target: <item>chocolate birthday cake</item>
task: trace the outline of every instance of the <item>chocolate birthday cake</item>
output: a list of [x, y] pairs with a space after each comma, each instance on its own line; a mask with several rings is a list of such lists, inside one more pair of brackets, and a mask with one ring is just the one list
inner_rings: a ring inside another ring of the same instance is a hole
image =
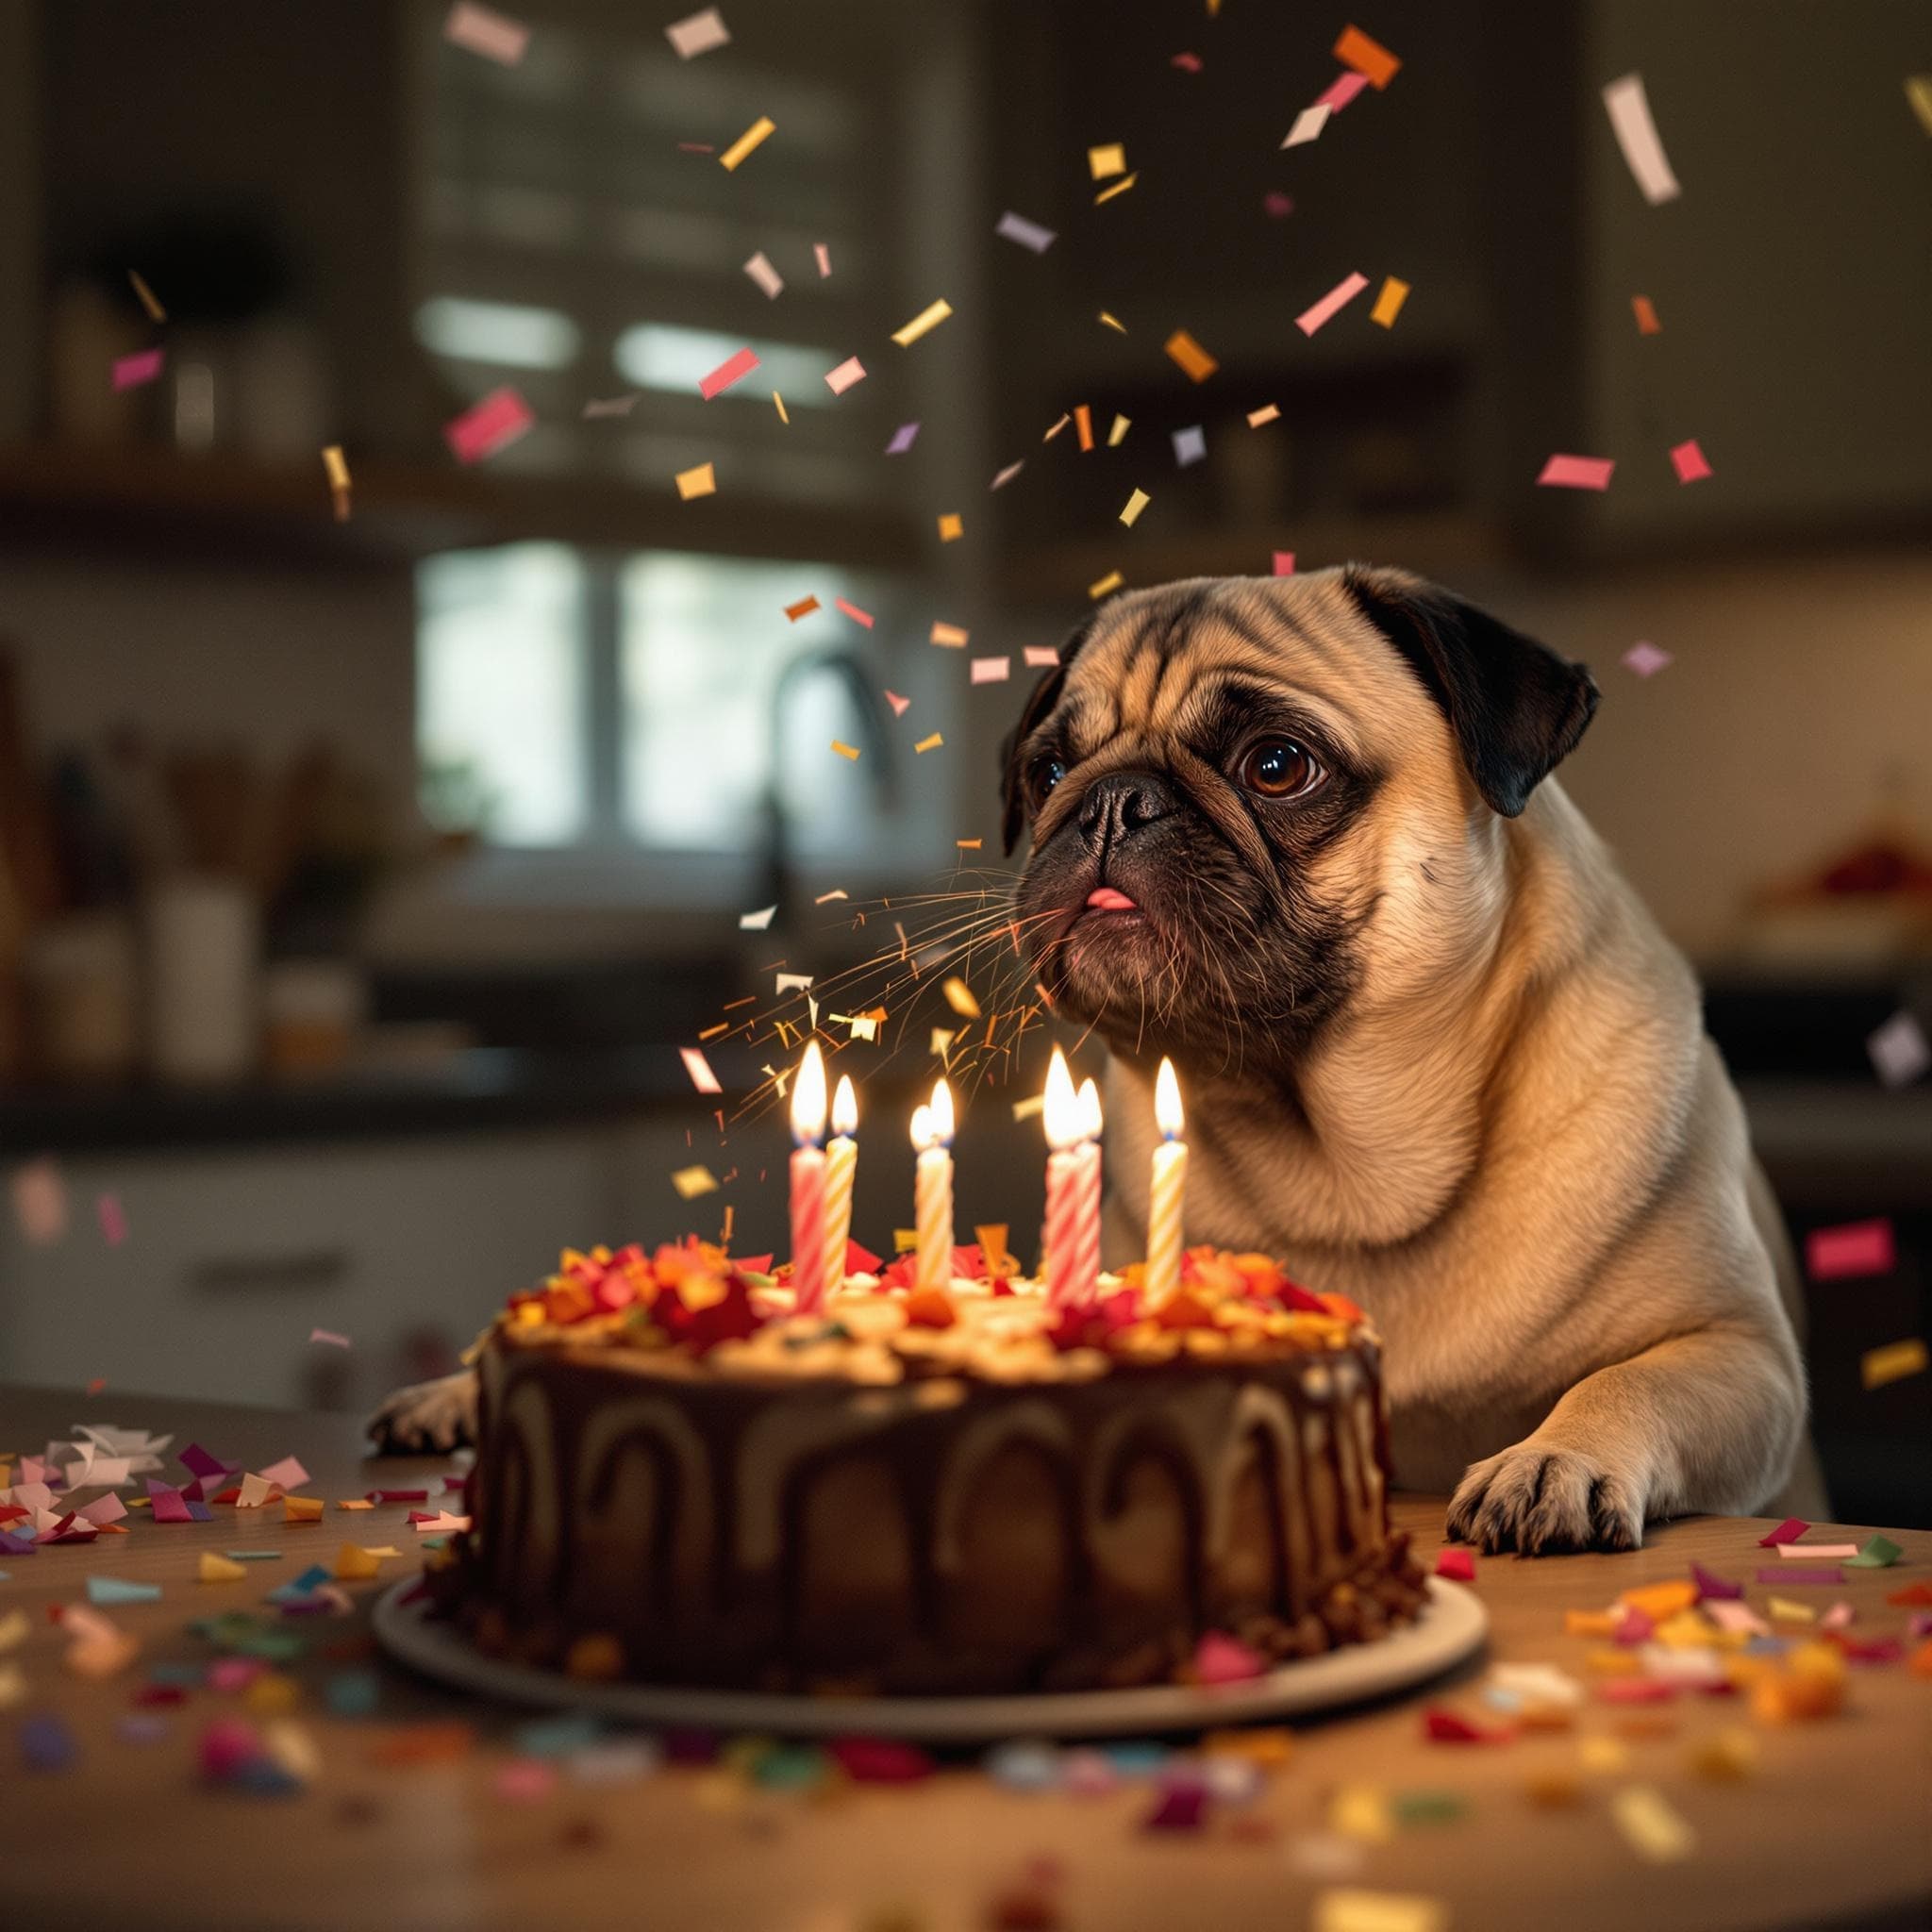
[[480, 1342], [481, 1431], [463, 1531], [430, 1578], [437, 1599], [488, 1652], [592, 1677], [762, 1690], [939, 1694], [1119, 1686], [1184, 1679], [1212, 1656], [1213, 1674], [1237, 1675], [1386, 1632], [1419, 1609], [1424, 1583], [1386, 1509], [1387, 1443], [1375, 1334], [1351, 1303], [1304, 1291], [1263, 1257], [1191, 1252], [1178, 1290], [1151, 1307], [1133, 1270], [1081, 1310], [1056, 1310], [1034, 1283], [1001, 1277], [963, 1248], [949, 1290], [905, 1287], [903, 1269], [853, 1277], [814, 1314], [794, 1313], [783, 1281], [692, 1243], [566, 1255], [555, 1277], [513, 1298]]

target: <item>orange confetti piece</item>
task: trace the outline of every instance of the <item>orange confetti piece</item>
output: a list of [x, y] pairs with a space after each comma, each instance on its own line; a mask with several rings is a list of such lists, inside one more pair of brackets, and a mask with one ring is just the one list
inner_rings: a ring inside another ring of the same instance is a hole
[[783, 608], [789, 621], [795, 623], [823, 607], [816, 595], [809, 595]]
[[1218, 360], [1209, 354], [1185, 329], [1176, 329], [1163, 345], [1166, 354], [1196, 383], [1207, 380], [1219, 367]]
[[1076, 407], [1074, 412], [1074, 425], [1079, 447], [1083, 452], [1091, 451], [1094, 445], [1090, 407], [1084, 404]]
[[716, 484], [713, 463], [708, 462], [676, 474], [675, 480], [680, 499], [688, 501], [716, 493]]
[[834, 753], [849, 760], [856, 762], [861, 755], [858, 749], [835, 739], [831, 743], [831, 748]]
[[964, 648], [969, 641], [970, 633], [967, 628], [941, 622], [935, 621], [931, 628], [929, 641], [933, 645], [949, 648]]
[[1388, 276], [1385, 280], [1371, 313], [1371, 321], [1385, 328], [1391, 328], [1410, 291], [1411, 285], [1395, 276]]
[[1088, 151], [1091, 177], [1097, 181], [1124, 174], [1126, 167], [1124, 145], [1119, 142], [1090, 147]]
[[959, 540], [963, 535], [963, 521], [959, 513], [945, 513], [938, 516], [937, 525], [939, 539], [943, 543]]
[[960, 839], [955, 841], [958, 849], [976, 851], [982, 848], [983, 841], [980, 837], [971, 839]]
[[1336, 58], [1363, 75], [1376, 91], [1386, 90], [1403, 63], [1381, 44], [1354, 25], [1346, 26], [1332, 50]]

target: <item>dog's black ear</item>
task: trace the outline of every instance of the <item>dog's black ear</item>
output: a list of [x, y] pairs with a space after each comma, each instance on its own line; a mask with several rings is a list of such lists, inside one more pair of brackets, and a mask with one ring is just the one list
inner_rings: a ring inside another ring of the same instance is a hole
[[1365, 614], [1409, 663], [1445, 713], [1457, 737], [1465, 766], [1483, 798], [1502, 816], [1519, 816], [1536, 786], [1577, 743], [1594, 713], [1600, 693], [1589, 671], [1440, 587], [1404, 572], [1350, 564], [1342, 581]]
[[1028, 737], [1058, 704], [1069, 668], [1090, 635], [1091, 623], [1079, 627], [1061, 649], [1058, 663], [1043, 674], [1031, 693], [1013, 731], [1004, 741], [1001, 749], [1002, 765], [1003, 842], [1005, 855], [1011, 856], [1025, 820], [1026, 808], [1021, 750]]

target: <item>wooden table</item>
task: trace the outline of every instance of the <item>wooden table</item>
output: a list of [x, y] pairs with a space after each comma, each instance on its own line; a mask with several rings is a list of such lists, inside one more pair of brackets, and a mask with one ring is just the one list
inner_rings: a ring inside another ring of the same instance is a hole
[[[601, 1788], [563, 1777], [545, 1797], [515, 1803], [497, 1789], [522, 1714], [479, 1707], [384, 1665], [378, 1713], [337, 1718], [322, 1700], [330, 1674], [365, 1662], [367, 1602], [417, 1560], [404, 1505], [339, 1513], [332, 1500], [442, 1474], [446, 1460], [366, 1462], [351, 1419], [129, 1396], [96, 1398], [0, 1387], [0, 1447], [34, 1451], [90, 1418], [169, 1432], [256, 1469], [292, 1452], [332, 1504], [319, 1526], [284, 1525], [279, 1506], [201, 1524], [152, 1525], [137, 1511], [131, 1534], [0, 1560], [0, 1617], [24, 1607], [32, 1631], [8, 1659], [22, 1666], [27, 1695], [0, 1717], [0, 1926], [28, 1928], [287, 1928], [696, 1926], [778, 1932], [962, 1932], [991, 1924], [990, 1903], [1038, 1855], [1059, 1860], [1065, 1927], [1300, 1932], [1326, 1884], [1441, 1897], [1456, 1932], [1924, 1926], [1932, 1894], [1932, 1683], [1895, 1665], [1855, 1669], [1843, 1715], [1786, 1729], [1757, 1725], [1739, 1699], [1692, 1696], [1657, 1707], [1586, 1706], [1572, 1731], [1468, 1746], [1424, 1742], [1419, 1710], [1428, 1697], [1476, 1715], [1480, 1659], [1433, 1691], [1299, 1729], [1291, 1757], [1255, 1804], [1191, 1835], [1139, 1830], [1153, 1799], [1143, 1785], [1094, 1796], [1020, 1794], [964, 1762], [913, 1787], [841, 1787], [812, 1796], [753, 1790], [729, 1774], [685, 1767]], [[189, 1620], [258, 1604], [267, 1590], [347, 1540], [403, 1548], [378, 1583], [358, 1585], [356, 1619], [289, 1619], [316, 1647], [289, 1670], [301, 1690], [291, 1714], [320, 1753], [320, 1774], [297, 1794], [274, 1798], [204, 1786], [195, 1768], [202, 1725], [245, 1707], [240, 1698], [196, 1688], [150, 1743], [116, 1736], [153, 1664], [209, 1658]], [[1635, 1555], [1478, 1560], [1478, 1588], [1492, 1615], [1491, 1657], [1555, 1662], [1586, 1678], [1591, 1641], [1563, 1634], [1564, 1609], [1601, 1607], [1628, 1586], [1685, 1575], [1693, 1557], [1729, 1576], [1754, 1576], [1764, 1523], [1703, 1518], [1663, 1527]], [[102, 1682], [71, 1675], [47, 1607], [83, 1600], [90, 1573], [163, 1585], [161, 1602], [105, 1612], [144, 1642], [136, 1663]], [[1467, 1809], [1361, 1847], [1359, 1872], [1341, 1880], [1309, 1874], [1338, 1788], [1456, 1793]], [[1843, 1591], [1785, 1593], [1856, 1604], [1857, 1634], [1900, 1633], [1908, 1613], [1884, 1599], [1932, 1572], [1932, 1533], [1890, 1531], [1907, 1555], [1893, 1569], [1847, 1572]], [[1631, 1783], [1654, 1786], [1697, 1833], [1696, 1850], [1681, 1863], [1643, 1863], [1613, 1824], [1611, 1795]], [[1691, 1740], [1740, 1724], [1758, 1741], [1758, 1773], [1740, 1784], [1705, 1781], [1686, 1762]], [[455, 1719], [475, 1726], [475, 1746], [454, 1759], [399, 1766], [379, 1760], [409, 1725]], [[1577, 1803], [1549, 1810], [1525, 1794], [1534, 1774], [1578, 1768], [1584, 1739], [1620, 1742], [1627, 1767], [1583, 1774]], [[53, 1711], [81, 1746], [73, 1771], [23, 1775], [18, 1736], [26, 1718]], [[225, 1586], [194, 1580], [202, 1550], [284, 1549]], [[1398, 1498], [1395, 1514], [1432, 1556], [1442, 1518], [1440, 1499]], [[1863, 1538], [1868, 1528], [1827, 1525], [1829, 1541]]]

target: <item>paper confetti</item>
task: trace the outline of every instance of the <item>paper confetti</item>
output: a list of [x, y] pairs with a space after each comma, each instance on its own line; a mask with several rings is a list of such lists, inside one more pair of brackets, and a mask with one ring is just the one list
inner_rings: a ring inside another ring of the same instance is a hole
[[341, 445], [330, 445], [322, 449], [321, 456], [330, 488], [335, 518], [339, 522], [347, 522], [351, 509], [351, 480], [343, 451]]
[[1091, 179], [1098, 181], [1124, 173], [1126, 166], [1124, 145], [1115, 143], [1089, 147], [1088, 157]]
[[1811, 1526], [1808, 1523], [1801, 1519], [1791, 1518], [1782, 1522], [1758, 1541], [1758, 1548], [1770, 1548], [1794, 1541], [1803, 1536]]
[[492, 391], [444, 426], [444, 438], [459, 461], [468, 464], [482, 461], [521, 438], [535, 425], [535, 414], [514, 388], [507, 385]]
[[1674, 661], [1673, 655], [1646, 641], [1640, 641], [1623, 655], [1621, 662], [1638, 676], [1646, 678], [1666, 668]]
[[1124, 336], [1128, 333], [1124, 324], [1109, 311], [1103, 309], [1097, 312], [1097, 320], [1104, 325]]
[[1132, 526], [1151, 500], [1147, 492], [1136, 488], [1119, 515], [1119, 520], [1124, 525]]
[[1311, 337], [1367, 286], [1367, 277], [1359, 273], [1350, 275], [1320, 300], [1296, 318], [1296, 325], [1306, 337]]
[[352, 1345], [349, 1336], [317, 1327], [311, 1329], [308, 1340], [310, 1344], [320, 1344], [347, 1349]]
[[689, 1201], [718, 1190], [720, 1184], [708, 1168], [703, 1165], [695, 1165], [673, 1172], [671, 1178], [672, 1185], [682, 1199]]
[[204, 1583], [229, 1582], [240, 1580], [246, 1576], [247, 1572], [244, 1564], [210, 1551], [202, 1551], [198, 1558], [197, 1580]]
[[1550, 456], [1536, 480], [1539, 486], [1605, 491], [1608, 488], [1615, 466], [1614, 459], [1557, 454]]
[[901, 425], [894, 433], [885, 451], [887, 455], [901, 455], [910, 449], [919, 433], [920, 425], [917, 421]]
[[719, 10], [711, 7], [664, 27], [665, 36], [681, 60], [689, 60], [730, 42], [731, 36]]
[[1676, 198], [1682, 192], [1672, 171], [1654, 123], [1641, 75], [1634, 73], [1606, 85], [1601, 93], [1624, 160], [1647, 202], [1654, 207]]
[[1271, 403], [1248, 413], [1246, 419], [1250, 427], [1259, 427], [1278, 420], [1281, 412], [1278, 406]]
[[1202, 425], [1191, 425], [1174, 431], [1171, 438], [1176, 465], [1184, 468], [1203, 459], [1206, 456], [1205, 430]]
[[702, 1050], [688, 1047], [679, 1049], [681, 1059], [695, 1090], [702, 1093], [721, 1093], [723, 1089]]
[[775, 410], [781, 423], [789, 425], [790, 418], [781, 393], [774, 390], [771, 392]]
[[1643, 335], [1655, 335], [1661, 332], [1661, 325], [1650, 298], [1643, 295], [1633, 295], [1631, 302], [1634, 316], [1639, 332]]
[[1890, 1273], [1897, 1264], [1892, 1223], [1882, 1217], [1857, 1223], [1812, 1230], [1806, 1241], [1807, 1271], [1813, 1280], [1854, 1278]]
[[965, 648], [971, 633], [966, 628], [942, 622], [935, 621], [930, 629], [929, 641], [933, 645], [947, 648]]
[[1282, 150], [1311, 142], [1318, 139], [1332, 114], [1332, 108], [1324, 103], [1304, 108], [1296, 117], [1289, 133], [1280, 144]]
[[1446, 1548], [1439, 1553], [1434, 1572], [1436, 1575], [1447, 1579], [1465, 1582], [1474, 1582], [1475, 1577], [1474, 1555], [1468, 1550], [1461, 1548]]
[[775, 131], [775, 124], [768, 117], [760, 117], [720, 156], [721, 166], [731, 173]]
[[884, 693], [889, 704], [892, 707], [895, 716], [902, 717], [909, 707], [911, 700], [887, 689]]
[[949, 302], [939, 298], [892, 334], [891, 340], [900, 346], [908, 346], [950, 317], [953, 313]]
[[1197, 384], [1206, 380], [1215, 373], [1219, 366], [1218, 361], [1201, 346], [1186, 329], [1176, 329], [1163, 345], [1164, 351], [1190, 378]]
[[1078, 446], [1082, 452], [1091, 452], [1094, 446], [1092, 432], [1091, 406], [1084, 404], [1075, 407], [1074, 417]]
[[88, 1576], [86, 1586], [90, 1603], [97, 1607], [108, 1607], [150, 1603], [161, 1600], [162, 1591], [158, 1585], [130, 1581], [95, 1574]]
[[1343, 1888], [1322, 1890], [1313, 1897], [1310, 1932], [1448, 1932], [1451, 1915], [1444, 1901], [1426, 1895]]
[[514, 67], [523, 59], [530, 35], [529, 27], [468, 0], [457, 0], [444, 23], [443, 40], [505, 67]]
[[1845, 1559], [1847, 1567], [1863, 1568], [1889, 1567], [1896, 1563], [1903, 1553], [1901, 1547], [1881, 1534], [1874, 1534], [1852, 1556]]
[[117, 1194], [104, 1193], [97, 1198], [96, 1205], [97, 1221], [103, 1240], [108, 1246], [120, 1246], [127, 1239], [127, 1227], [125, 1214]]
[[1057, 233], [1012, 211], [1007, 211], [996, 224], [994, 232], [1002, 238], [1010, 241], [1038, 254], [1042, 254], [1057, 239]]
[[1924, 1372], [1928, 1364], [1927, 1345], [1923, 1338], [1913, 1337], [1866, 1352], [1861, 1358], [1861, 1376], [1864, 1389], [1870, 1391]]
[[687, 501], [710, 495], [716, 492], [716, 485], [713, 463], [708, 462], [676, 474], [675, 481], [680, 498]]
[[913, 749], [916, 755], [922, 755], [930, 750], [940, 748], [943, 743], [942, 734], [935, 732], [915, 742]]
[[583, 420], [598, 420], [615, 417], [625, 417], [631, 413], [641, 397], [635, 392], [622, 397], [589, 400], [584, 406], [581, 413]]
[[117, 392], [144, 385], [158, 378], [164, 365], [165, 351], [156, 348], [116, 358], [111, 365], [112, 387]]
[[874, 616], [841, 596], [835, 596], [834, 605], [837, 609], [849, 618], [869, 629], [874, 628], [875, 622]]
[[1371, 312], [1371, 321], [1386, 329], [1392, 327], [1410, 291], [1411, 285], [1398, 277], [1387, 276]]
[[727, 391], [761, 365], [754, 351], [747, 347], [740, 350], [701, 378], [698, 386], [700, 394], [708, 401]]
[[1091, 600], [1096, 600], [1121, 588], [1124, 582], [1124, 574], [1117, 569], [1088, 586], [1087, 592]]
[[1696, 440], [1692, 439], [1673, 447], [1669, 454], [1679, 484], [1683, 485], [1708, 477], [1713, 474]]
[[62, 1239], [68, 1227], [68, 1201], [58, 1166], [53, 1157], [42, 1157], [16, 1168], [11, 1179], [10, 1190], [15, 1218], [25, 1239], [34, 1245], [46, 1245]]
[[835, 395], [841, 394], [865, 378], [866, 372], [858, 358], [856, 356], [849, 358], [827, 374], [824, 380]]
[[974, 686], [992, 683], [1003, 683], [1008, 680], [1010, 670], [1009, 656], [975, 658], [970, 661], [970, 683]]
[[1295, 570], [1295, 553], [1276, 551], [1272, 554], [1272, 575], [1278, 577], [1293, 575]]
[[1024, 458], [1003, 468], [994, 475], [990, 486], [990, 491], [998, 491], [1019, 475], [1024, 467]]
[[1610, 1809], [1618, 1827], [1638, 1856], [1650, 1863], [1674, 1863], [1689, 1857], [1695, 1849], [1696, 1836], [1687, 1822], [1671, 1807], [1660, 1791], [1651, 1786], [1628, 1786], [1612, 1794]]
[[1117, 447], [1127, 433], [1131, 425], [1129, 418], [1117, 413], [1108, 435], [1107, 441], [1108, 447]]
[[166, 311], [144, 278], [136, 270], [128, 269], [127, 274], [131, 287], [150, 320], [157, 324], [165, 324], [167, 320]]
[[814, 593], [784, 607], [784, 613], [790, 622], [795, 624], [803, 618], [823, 608], [820, 601]]
[[743, 265], [743, 271], [762, 291], [770, 298], [774, 298], [782, 291], [785, 285], [782, 276], [763, 252], [754, 254]]
[[939, 541], [943, 543], [958, 541], [963, 535], [963, 522], [959, 513], [944, 513], [937, 516], [936, 523]]
[[1932, 74], [1908, 75], [1904, 82], [1908, 103], [1925, 133], [1932, 137]]
[[822, 242], [813, 243], [815, 262], [821, 278], [829, 278], [832, 273], [832, 268], [828, 244]]
[[1358, 72], [1350, 71], [1339, 75], [1318, 98], [1314, 105], [1327, 108], [1331, 113], [1339, 113], [1369, 85], [1367, 77]]
[[831, 742], [830, 748], [837, 755], [850, 761], [857, 762], [860, 756], [858, 748], [834, 739]]
[[1401, 68], [1402, 62], [1386, 48], [1351, 24], [1346, 26], [1332, 49], [1334, 57], [1359, 74], [1379, 92], [1385, 90]]
[[1932, 1067], [1932, 1045], [1915, 1014], [1902, 1009], [1867, 1036], [1867, 1053], [1882, 1083], [1889, 1088], [1901, 1088], [1911, 1084]]
[[1282, 192], [1272, 191], [1263, 196], [1264, 211], [1273, 219], [1284, 219], [1292, 214], [1294, 206], [1292, 198]]
[[1029, 646], [1024, 647], [1024, 661], [1028, 668], [1054, 668], [1059, 661], [1058, 648], [1055, 646]]

